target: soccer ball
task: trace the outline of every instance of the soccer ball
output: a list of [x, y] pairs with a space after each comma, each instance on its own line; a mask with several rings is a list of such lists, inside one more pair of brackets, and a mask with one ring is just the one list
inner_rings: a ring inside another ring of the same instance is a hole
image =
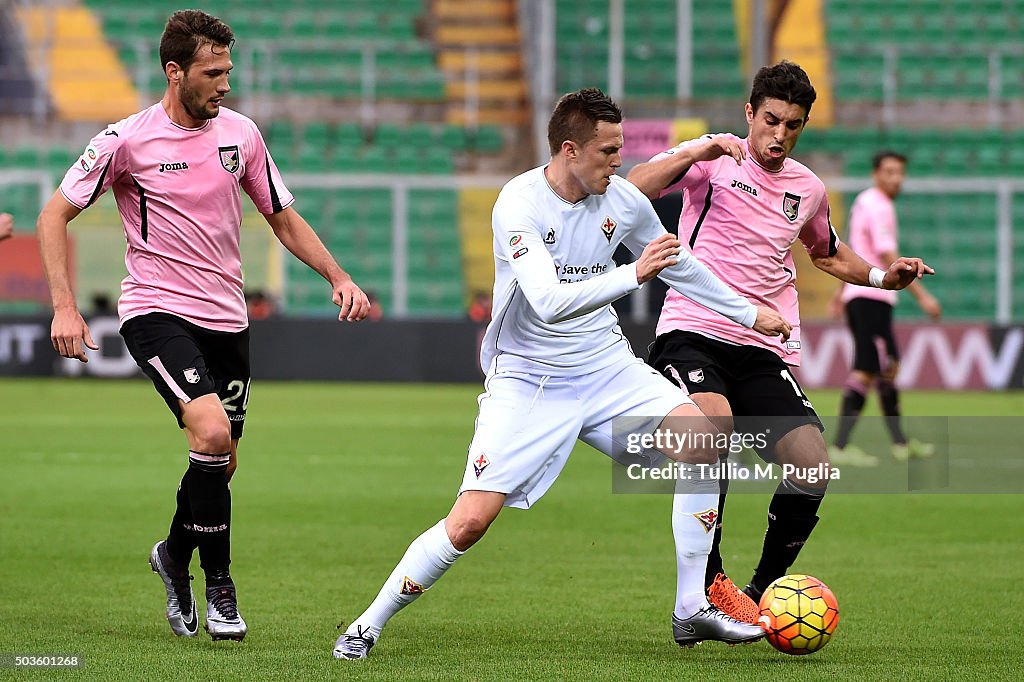
[[831, 590], [817, 578], [801, 574], [792, 574], [780, 578], [771, 583], [760, 599], [760, 617], [758, 622], [766, 632], [766, 638], [773, 647], [784, 653], [792, 655], [806, 655], [819, 650], [827, 644], [835, 631], [839, 622], [839, 616], [837, 600]]

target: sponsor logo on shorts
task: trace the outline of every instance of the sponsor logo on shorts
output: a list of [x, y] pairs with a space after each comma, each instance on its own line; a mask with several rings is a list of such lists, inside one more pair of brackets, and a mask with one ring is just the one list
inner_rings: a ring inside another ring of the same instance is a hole
[[425, 590], [421, 585], [407, 576], [405, 576], [402, 583], [401, 594], [406, 595], [415, 595], [422, 594]]
[[200, 381], [200, 377], [196, 368], [189, 368], [184, 370], [183, 374], [186, 381], [191, 384], [196, 384]]
[[481, 453], [477, 458], [473, 460], [473, 465], [476, 477], [479, 478], [483, 471], [488, 467], [490, 463], [488, 459], [485, 454]]
[[512, 257], [513, 259], [517, 259], [522, 256], [529, 252], [527, 247], [523, 247], [515, 252]]
[[699, 513], [694, 513], [693, 515], [703, 526], [706, 533], [710, 533], [715, 527], [719, 516], [717, 510], [713, 509], [709, 509]]
[[691, 383], [700, 383], [704, 381], [704, 374], [702, 368], [697, 368], [699, 369], [692, 370], [688, 372], [688, 378]]
[[229, 421], [237, 422], [241, 422], [245, 420], [245, 414], [233, 414], [228, 416]]

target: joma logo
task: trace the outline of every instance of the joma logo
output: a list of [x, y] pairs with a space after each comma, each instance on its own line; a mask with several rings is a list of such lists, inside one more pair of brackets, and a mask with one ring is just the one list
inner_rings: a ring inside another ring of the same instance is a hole
[[187, 163], [183, 162], [176, 162], [174, 163], [161, 163], [159, 169], [161, 173], [168, 171], [186, 170], [189, 168]]
[[740, 189], [756, 197], [758, 193], [757, 189], [738, 180], [734, 179], [732, 183], [731, 187]]

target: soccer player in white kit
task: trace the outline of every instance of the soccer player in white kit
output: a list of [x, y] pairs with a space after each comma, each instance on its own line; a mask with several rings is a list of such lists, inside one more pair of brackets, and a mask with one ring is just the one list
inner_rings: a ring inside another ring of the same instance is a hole
[[[685, 393], [637, 358], [621, 333], [611, 302], [637, 289], [655, 276], [739, 324], [767, 335], [787, 335], [790, 327], [778, 313], [752, 304], [732, 292], [694, 258], [680, 253], [679, 242], [664, 230], [649, 200], [628, 182], [615, 175], [623, 142], [620, 109], [598, 89], [585, 89], [560, 98], [547, 128], [552, 160], [509, 181], [498, 196], [492, 215], [495, 260], [494, 309], [482, 346], [481, 363], [487, 375], [460, 493], [450, 513], [413, 542], [367, 610], [353, 621], [334, 646], [335, 658], [365, 659], [387, 621], [436, 582], [470, 546], [479, 540], [504, 506], [529, 508], [549, 489], [561, 471], [578, 438], [617, 460], [626, 453], [623, 434], [613, 434], [612, 420], [624, 416], [647, 417], [649, 432], [660, 425], [679, 433], [687, 427], [714, 431]], [[698, 482], [680, 512], [689, 518], [686, 548], [679, 554], [681, 594], [673, 614], [674, 636], [685, 647], [707, 639], [738, 643], [760, 639], [761, 628], [737, 622], [706, 603], [703, 576], [712, 536], [704, 519], [717, 510], [717, 481]], [[691, 463], [714, 464], [717, 454], [712, 447], [665, 455]], [[635, 263], [617, 268], [612, 257], [620, 242], [641, 256]]]
[[69, 275], [67, 225], [109, 188], [114, 192], [128, 245], [125, 259], [128, 272], [118, 303], [121, 333], [132, 356], [171, 409], [188, 440], [188, 465], [176, 495], [176, 508], [166, 539], [154, 544], [148, 561], [165, 585], [167, 621], [176, 636], [191, 637], [198, 633], [199, 621], [188, 568], [196, 549], [205, 573], [207, 605], [205, 627], [213, 639], [242, 640], [249, 629], [238, 609], [235, 586], [230, 574], [231, 479], [244, 426], [250, 386], [248, 319], [243, 294], [240, 246], [241, 190], [246, 192], [286, 248], [329, 281], [342, 320], [362, 320], [370, 310], [366, 296], [337, 263], [297, 210], [254, 121], [221, 105], [230, 88], [232, 29], [219, 19], [197, 10], [182, 10], [169, 17], [160, 41], [160, 56], [168, 86], [161, 101], [95, 135], [40, 214], [37, 228], [54, 310], [50, 341], [61, 356], [87, 362], [86, 347], [98, 349], [77, 307]]

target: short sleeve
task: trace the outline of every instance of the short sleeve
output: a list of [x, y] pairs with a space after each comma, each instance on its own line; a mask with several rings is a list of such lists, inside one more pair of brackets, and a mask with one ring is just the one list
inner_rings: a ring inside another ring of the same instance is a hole
[[[709, 174], [704, 162], [695, 162], [676, 177], [663, 189], [659, 193], [659, 197], [696, 186], [707, 181]], [[656, 162], [670, 157], [690, 146], [703, 143], [713, 136], [705, 135], [699, 138], [685, 141], [668, 150], [662, 152], [651, 158], [649, 162]]]
[[820, 194], [820, 201], [817, 209], [804, 225], [799, 234], [799, 238], [812, 257], [832, 257], [837, 253], [840, 241], [830, 221], [830, 211], [827, 194], [822, 186]]
[[266, 215], [277, 213], [294, 203], [294, 196], [289, 192], [260, 132], [255, 124], [250, 124], [244, 149], [245, 159], [245, 170], [241, 182], [241, 186], [251, 199], [259, 212]]
[[60, 185], [60, 191], [69, 202], [80, 209], [85, 209], [96, 201], [113, 183], [122, 172], [125, 166], [122, 149], [123, 140], [116, 124], [111, 126], [91, 139], [81, 156], [67, 172]]

